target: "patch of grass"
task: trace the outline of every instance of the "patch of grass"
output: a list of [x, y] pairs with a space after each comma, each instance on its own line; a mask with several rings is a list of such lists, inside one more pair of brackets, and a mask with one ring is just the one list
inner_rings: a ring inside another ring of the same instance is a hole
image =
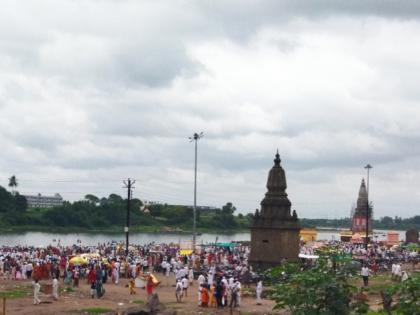
[[4, 298], [4, 297], [8, 299], [18, 298], [22, 298], [27, 296], [27, 292], [22, 290], [11, 290], [7, 291], [1, 291], [0, 294], [0, 298]]
[[391, 283], [378, 283], [380, 284], [376, 284], [368, 285], [370, 286], [364, 289], [371, 294], [377, 294], [379, 295], [381, 291], [385, 291], [390, 288], [391, 288], [393, 284]]
[[60, 292], [65, 292], [70, 293], [75, 292], [75, 289], [71, 287], [67, 287], [63, 288], [60, 288]]
[[169, 302], [165, 303], [165, 305], [166, 306], [171, 309], [176, 310], [182, 309], [185, 304], [183, 306], [183, 302], [180, 303], [176, 302]]
[[376, 274], [378, 275], [374, 275], [370, 278], [373, 280], [381, 281], [385, 281], [390, 280], [390, 276], [389, 274], [381, 273]]
[[81, 312], [89, 314], [101, 314], [110, 312], [113, 310], [106, 308], [97, 307], [94, 307], [90, 308], [82, 309]]
[[135, 300], [131, 303], [136, 304], [143, 305], [145, 302], [142, 300]]

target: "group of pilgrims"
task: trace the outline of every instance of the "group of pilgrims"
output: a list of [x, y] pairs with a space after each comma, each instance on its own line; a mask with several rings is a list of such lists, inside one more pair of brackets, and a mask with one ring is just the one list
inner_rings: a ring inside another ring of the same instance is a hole
[[[52, 297], [58, 299], [58, 288], [61, 282], [66, 286], [78, 287], [81, 281], [86, 281], [90, 288], [90, 297], [95, 298], [101, 298], [105, 293], [104, 284], [118, 285], [121, 277], [128, 279], [129, 294], [136, 294], [136, 288], [144, 287], [148, 297], [152, 295], [157, 285], [167, 285], [175, 287], [175, 299], [179, 302], [188, 295], [188, 289], [195, 287], [198, 293], [198, 305], [205, 307], [223, 307], [227, 306], [236, 307], [240, 306], [242, 282], [249, 283], [252, 277], [252, 267], [248, 266], [249, 247], [238, 244], [232, 247], [207, 246], [198, 254], [190, 251], [184, 252], [175, 244], [164, 244], [130, 245], [128, 255], [125, 255], [125, 248], [122, 243], [112, 242], [90, 246], [84, 246], [78, 243], [71, 246], [63, 246], [58, 243], [54, 246], [43, 247], [19, 246], [12, 247], [6, 246], [0, 247], [0, 277], [9, 280], [32, 280], [34, 287], [34, 304], [40, 304], [41, 281], [51, 281]], [[259, 296], [256, 304], [261, 304], [262, 281], [259, 281], [258, 288]], [[172, 282], [171, 274], [175, 276], [175, 283]], [[156, 280], [159, 273], [162, 281]]]
[[[0, 246], [0, 278], [12, 280], [32, 280], [34, 287], [34, 304], [40, 304], [41, 281], [49, 280], [53, 299], [58, 300], [59, 285], [78, 287], [80, 281], [86, 281], [90, 287], [90, 297], [101, 298], [105, 293], [105, 285], [118, 285], [121, 277], [128, 279], [129, 295], [136, 294], [136, 288], [145, 288], [148, 298], [152, 295], [157, 285], [174, 287], [176, 301], [180, 302], [189, 295], [193, 287], [197, 292], [197, 304], [203, 307], [240, 307], [243, 287], [255, 283], [256, 303], [261, 305], [263, 288], [262, 279], [252, 269], [248, 262], [250, 247], [240, 243], [230, 243], [228, 247], [212, 244], [205, 246], [197, 253], [181, 250], [179, 244], [164, 244], [130, 245], [127, 256], [123, 243], [112, 242], [99, 244], [95, 246], [86, 246], [79, 243], [69, 246], [64, 246], [57, 242], [54, 246], [42, 247], [18, 246]], [[416, 264], [419, 259], [417, 251], [411, 251], [400, 247], [392, 249], [373, 243], [367, 250], [361, 245], [347, 243], [333, 242], [326, 244], [328, 249], [332, 247], [345, 255], [350, 255], [355, 259], [360, 258], [364, 266], [361, 275], [366, 285], [370, 273], [375, 273], [381, 268], [387, 268], [395, 279], [405, 280], [409, 275], [401, 269], [402, 263], [412, 262]], [[315, 246], [303, 245], [301, 247], [301, 255], [313, 255]], [[169, 277], [174, 274], [175, 282]], [[160, 282], [155, 275], [162, 277]]]

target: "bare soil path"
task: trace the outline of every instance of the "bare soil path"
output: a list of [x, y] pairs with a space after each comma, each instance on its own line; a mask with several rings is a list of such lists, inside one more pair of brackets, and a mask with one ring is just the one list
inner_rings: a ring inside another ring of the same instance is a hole
[[[0, 291], [10, 290], [22, 293], [23, 297], [20, 297], [7, 299], [7, 304], [6, 315], [38, 315], [69, 314], [89, 314], [88, 309], [97, 308], [109, 309], [115, 312], [121, 312], [134, 306], [143, 304], [148, 300], [144, 289], [137, 288], [137, 293], [134, 295], [129, 295], [126, 279], [122, 279], [118, 285], [108, 283], [104, 285], [106, 292], [104, 296], [100, 299], [92, 299], [90, 295], [90, 287], [85, 280], [80, 281], [79, 288], [72, 288], [68, 291], [62, 292], [58, 301], [53, 301], [50, 296], [41, 296], [41, 301], [48, 302], [37, 305], [33, 305], [33, 291], [31, 281], [18, 281], [0, 280]], [[154, 291], [158, 293], [160, 301], [169, 309], [177, 310], [177, 314], [231, 314], [228, 308], [223, 309], [205, 308], [198, 306], [198, 294], [196, 284], [188, 289], [188, 297], [184, 297], [181, 303], [176, 303], [174, 283], [174, 276], [167, 278], [161, 278], [162, 282]], [[241, 306], [233, 311], [233, 314], [281, 314], [273, 311], [274, 302], [269, 300], [263, 300], [262, 305], [256, 305], [255, 297], [241, 297]], [[40, 283], [51, 284], [51, 281], [45, 280]], [[65, 288], [61, 281], [60, 289]]]

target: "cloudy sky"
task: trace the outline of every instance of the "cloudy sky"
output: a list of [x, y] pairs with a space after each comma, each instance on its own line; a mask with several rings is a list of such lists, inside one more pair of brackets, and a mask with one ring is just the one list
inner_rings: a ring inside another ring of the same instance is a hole
[[4, 0], [0, 12], [0, 169], [0, 185], [6, 186], [11, 175], [18, 176], [20, 193], [62, 194], [65, 199], [78, 200], [88, 193], [105, 196], [112, 192], [123, 194], [122, 179], [129, 177], [137, 179], [134, 197], [178, 204], [193, 204], [193, 179], [194, 145], [187, 140], [193, 133], [203, 131], [205, 135], [199, 142], [198, 204], [220, 206], [230, 200], [243, 213], [254, 211], [265, 194], [265, 181], [278, 147], [287, 176], [289, 196], [300, 217], [330, 218], [348, 216], [357, 194], [361, 179], [365, 174], [364, 165], [371, 162], [371, 197], [375, 205], [375, 216], [412, 216], [420, 212], [420, 4], [416, 1], [258, 1], [236, 0], [180, 1], [52, 0], [48, 1]]

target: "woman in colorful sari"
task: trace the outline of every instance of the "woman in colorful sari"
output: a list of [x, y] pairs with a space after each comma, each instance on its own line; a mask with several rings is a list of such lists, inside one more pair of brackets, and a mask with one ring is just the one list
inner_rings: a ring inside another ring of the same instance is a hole
[[148, 276], [147, 278], [146, 289], [147, 295], [149, 299], [152, 294], [153, 294], [153, 290], [154, 286], [153, 280], [151, 276]]
[[215, 285], [213, 282], [212, 284], [209, 291], [209, 306], [212, 307], [216, 307], [217, 303], [216, 302], [216, 298]]
[[96, 273], [94, 268], [92, 267], [91, 267], [88, 274], [87, 279], [89, 285], [93, 284], [92, 283], [96, 281]]
[[204, 284], [203, 285], [201, 291], [201, 306], [204, 307], [208, 307], [209, 298], [209, 294], [208, 285]]

